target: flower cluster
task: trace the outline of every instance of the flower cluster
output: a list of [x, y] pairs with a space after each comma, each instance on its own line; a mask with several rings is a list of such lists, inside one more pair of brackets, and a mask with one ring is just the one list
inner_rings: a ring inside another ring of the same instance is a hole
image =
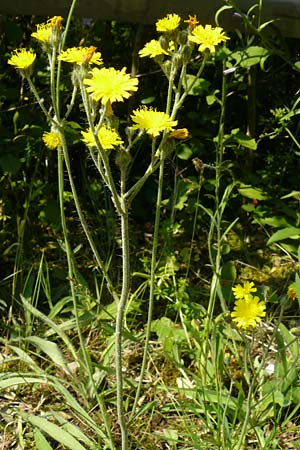
[[247, 281], [243, 283], [243, 286], [239, 284], [232, 289], [234, 297], [236, 298], [234, 310], [231, 314], [232, 319], [236, 324], [239, 328], [246, 329], [250, 327], [256, 328], [257, 324], [261, 322], [262, 318], [266, 316], [266, 305], [264, 301], [260, 300], [258, 296], [253, 295], [257, 290], [255, 287], [253, 282], [247, 282]]
[[[87, 92], [95, 102], [100, 102], [103, 106], [107, 117], [109, 117], [112, 103], [121, 102], [130, 97], [138, 88], [138, 78], [134, 77], [127, 73], [125, 67], [120, 70], [114, 68], [96, 67], [90, 69], [91, 65], [99, 66], [103, 64], [101, 53], [96, 51], [96, 47], [72, 47], [60, 52], [60, 41], [63, 28], [62, 24], [63, 18], [58, 15], [45, 22], [37, 25], [37, 29], [31, 36], [36, 39], [48, 53], [52, 49], [58, 60], [73, 64], [73, 83], [83, 84]], [[178, 61], [175, 72], [183, 60], [188, 61], [195, 43], [199, 45], [199, 51], [208, 51], [213, 53], [217, 45], [228, 40], [221, 27], [214, 28], [209, 25], [203, 26], [199, 25], [196, 16], [189, 16], [189, 20], [183, 21], [178, 14], [174, 13], [156, 21], [156, 29], [161, 35], [159, 40], [151, 39], [138, 54], [142, 57], [158, 58], [158, 62], [166, 57], [173, 58]], [[133, 122], [132, 130], [141, 130], [148, 134], [151, 138], [155, 138], [164, 132], [168, 132], [171, 138], [185, 140], [188, 136], [188, 129], [175, 129], [178, 122], [165, 112], [159, 111], [154, 108], [141, 107], [133, 111], [131, 118]], [[23, 48], [14, 51], [8, 63], [20, 70], [22, 75], [29, 77], [37, 54]], [[104, 126], [99, 130], [98, 138], [104, 150], [108, 150], [123, 143], [117, 132], [112, 128]], [[50, 148], [54, 149], [61, 145], [59, 135], [51, 133], [44, 133], [43, 139], [46, 145]], [[95, 139], [90, 129], [82, 133], [82, 140], [89, 146], [95, 146]], [[186, 29], [180, 30], [185, 21]]]
[[192, 42], [199, 45], [198, 49], [201, 53], [207, 51], [211, 53], [215, 53], [216, 46], [225, 42], [229, 39], [225, 34], [221, 27], [213, 27], [210, 25], [198, 25], [199, 23], [196, 16], [189, 16], [189, 19], [184, 21], [188, 26], [188, 30], [181, 32], [179, 28], [181, 23], [181, 18], [176, 14], [169, 14], [156, 22], [156, 28], [158, 32], [163, 33], [159, 41], [154, 39], [145, 44], [144, 48], [140, 50], [139, 55], [142, 57], [148, 56], [152, 58], [162, 55], [170, 55], [170, 50], [169, 45], [172, 40], [175, 39], [180, 48], [179, 53], [185, 54], [184, 48], [185, 46], [190, 47]]

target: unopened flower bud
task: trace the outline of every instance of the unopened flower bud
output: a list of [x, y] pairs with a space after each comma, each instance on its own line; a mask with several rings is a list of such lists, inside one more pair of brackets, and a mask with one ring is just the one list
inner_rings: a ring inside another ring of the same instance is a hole
[[170, 135], [170, 137], [180, 140], [182, 140], [187, 139], [189, 135], [189, 130], [188, 132], [187, 128], [183, 128], [181, 129], [175, 129]]
[[170, 40], [167, 35], [163, 34], [165, 35], [161, 35], [159, 39], [159, 42], [163, 50], [168, 51], [170, 43]]
[[179, 45], [184, 45], [186, 44], [188, 39], [188, 35], [186, 31], [180, 31], [177, 35], [177, 41]]
[[188, 44], [183, 46], [181, 50], [182, 59], [184, 64], [188, 64], [190, 62], [192, 53], [193, 52], [193, 48], [189, 45]]
[[117, 153], [116, 159], [116, 163], [120, 170], [125, 170], [129, 164], [131, 159], [129, 152], [127, 152], [124, 148], [120, 148]]
[[183, 58], [181, 54], [180, 53], [176, 53], [175, 55], [174, 53], [173, 59], [174, 65], [176, 69], [176, 70], [182, 66], [183, 62]]

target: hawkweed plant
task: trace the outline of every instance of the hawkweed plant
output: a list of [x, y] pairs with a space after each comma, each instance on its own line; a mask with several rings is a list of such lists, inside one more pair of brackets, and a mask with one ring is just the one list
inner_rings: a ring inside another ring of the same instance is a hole
[[[212, 64], [217, 46], [225, 45], [228, 38], [220, 27], [199, 24], [195, 15], [184, 21], [178, 14], [169, 14], [156, 22], [156, 29], [159, 37], [145, 44], [138, 54], [142, 58], [151, 58], [158, 64], [168, 81], [165, 109], [161, 111], [154, 107], [140, 106], [131, 113], [125, 130], [117, 125], [114, 112], [114, 104], [125, 101], [139, 90], [139, 79], [129, 73], [125, 66], [120, 70], [113, 67], [106, 67], [101, 54], [94, 46], [63, 48], [75, 3], [74, 1], [64, 30], [62, 17], [56, 16], [44, 23], [37, 25], [37, 30], [31, 36], [39, 42], [42, 51], [47, 55], [50, 71], [51, 106], [47, 108], [46, 103], [40, 96], [31, 78], [37, 56], [32, 50], [19, 49], [14, 52], [8, 62], [26, 79], [49, 125], [49, 130], [44, 133], [43, 141], [48, 150], [57, 151], [59, 199], [61, 223], [68, 266], [68, 277], [83, 362], [78, 355], [77, 361], [83, 374], [89, 377], [104, 418], [106, 415], [105, 407], [93, 381], [93, 373], [81, 331], [77, 305], [76, 284], [79, 280], [74, 253], [71, 247], [64, 209], [64, 170], [66, 169], [78, 217], [94, 256], [99, 270], [103, 273], [109, 291], [117, 306], [115, 325], [115, 369], [117, 396], [117, 414], [121, 435], [121, 449], [129, 449], [128, 430], [136, 415], [146, 366], [153, 307], [161, 206], [163, 195], [164, 161], [173, 153], [177, 143], [189, 136], [188, 129], [178, 122], [177, 115], [187, 96], [203, 72], [208, 61]], [[129, 215], [132, 202], [150, 176], [157, 170], [159, 174], [153, 240], [146, 335], [142, 364], [134, 403], [128, 420], [125, 409], [124, 377], [122, 359], [122, 341], [125, 311], [130, 298], [131, 282]], [[108, 189], [117, 215], [120, 220], [122, 256], [122, 285], [120, 290], [113, 283], [108, 266], [101, 258], [87, 223], [73, 179], [66, 134], [67, 121], [79, 94], [83, 103], [85, 115], [82, 120], [87, 124], [81, 132], [81, 140], [85, 145], [102, 182]], [[146, 170], [136, 182], [131, 182], [129, 170], [134, 147], [142, 138], [145, 143], [144, 157], [149, 161]], [[62, 111], [60, 95], [60, 80], [62, 68], [70, 70], [73, 86], [70, 104]], [[188, 82], [187, 69], [190, 62], [199, 61], [198, 70], [192, 82]], [[105, 421], [106, 431], [112, 443], [117, 441], [111, 434], [109, 421]], [[111, 163], [114, 159], [119, 171], [119, 177], [112, 171]], [[218, 167], [222, 162], [222, 149], [220, 144]], [[209, 311], [212, 315], [213, 300]]]

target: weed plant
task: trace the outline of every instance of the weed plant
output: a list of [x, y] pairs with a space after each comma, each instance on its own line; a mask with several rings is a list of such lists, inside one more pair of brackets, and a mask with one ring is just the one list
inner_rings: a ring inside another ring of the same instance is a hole
[[[36, 124], [29, 124], [30, 133], [36, 132], [40, 148], [29, 134], [26, 160], [33, 169], [21, 217], [17, 215], [17, 239], [13, 273], [5, 273], [1, 284], [12, 288], [0, 305], [7, 315], [0, 356], [1, 422], [1, 448], [49, 450], [54, 449], [220, 449], [224, 450], [300, 448], [298, 411], [300, 403], [298, 303], [300, 299], [299, 260], [299, 214], [285, 205], [285, 218], [274, 215], [259, 203], [269, 199], [267, 192], [255, 184], [254, 158], [259, 142], [289, 136], [294, 157], [299, 157], [299, 144], [292, 120], [299, 112], [297, 98], [289, 109], [274, 107], [271, 119], [262, 121], [264, 128], [258, 139], [254, 91], [259, 66], [265, 71], [268, 58], [277, 57], [295, 69], [299, 68], [265, 32], [271, 23], [260, 23], [262, 1], [243, 14], [229, 2], [216, 13], [216, 27], [199, 24], [195, 15], [184, 20], [174, 13], [156, 21], [157, 39], [150, 39], [135, 55], [130, 75], [125, 67], [107, 67], [94, 43], [67, 48], [65, 43], [76, 35], [70, 23], [77, 0], [73, 0], [66, 23], [58, 15], [39, 25], [31, 35], [39, 47], [38, 52], [22, 47], [12, 52], [7, 62], [21, 74], [22, 90], [27, 88], [44, 117]], [[251, 230], [269, 234], [267, 245], [289, 265], [285, 286], [272, 291], [265, 280], [254, 276], [257, 266], [253, 263], [241, 223], [251, 215]], [[26, 234], [32, 205], [43, 189], [45, 202], [39, 221], [53, 215], [47, 238], [59, 242], [59, 257], [51, 268], [45, 254], [25, 273]], [[246, 28], [234, 45], [219, 24], [224, 9], [237, 12]], [[138, 72], [139, 63], [162, 83], [156, 98], [141, 87], [146, 76]], [[249, 113], [245, 123], [228, 113], [232, 93], [240, 92], [237, 102]], [[144, 217], [138, 207], [147, 201], [147, 192], [156, 190], [148, 197], [152, 208], [144, 228], [134, 229], [133, 217]], [[3, 156], [0, 165], [6, 174], [1, 181], [12, 191], [15, 185], [10, 168], [18, 160]], [[44, 187], [39, 179], [41, 151], [47, 148]], [[299, 191], [294, 189], [284, 194], [278, 207], [284, 208], [284, 200], [299, 201]], [[9, 234], [6, 225], [11, 219], [2, 206], [1, 218], [4, 233]], [[193, 157], [194, 175], [187, 178], [184, 165]], [[60, 280], [54, 294], [53, 273], [58, 265]], [[240, 215], [226, 213], [243, 199]], [[246, 254], [245, 261], [234, 260], [233, 251]], [[17, 139], [19, 115], [16, 110], [13, 121]], [[82, 182], [78, 173], [78, 158], [84, 168]], [[279, 228], [274, 234], [266, 226]], [[242, 157], [244, 165], [233, 164]]]

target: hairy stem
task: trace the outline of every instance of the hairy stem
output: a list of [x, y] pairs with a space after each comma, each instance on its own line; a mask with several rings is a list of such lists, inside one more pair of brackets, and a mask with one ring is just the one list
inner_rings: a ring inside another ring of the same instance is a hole
[[118, 420], [121, 432], [122, 450], [128, 450], [128, 428], [125, 416], [123, 400], [124, 400], [123, 380], [122, 361], [122, 336], [124, 320], [124, 315], [129, 296], [130, 286], [130, 261], [129, 240], [128, 205], [124, 197], [125, 189], [125, 183], [126, 169], [121, 169], [121, 205], [122, 209], [121, 220], [122, 257], [122, 289], [120, 298], [118, 304], [117, 311], [115, 335], [115, 358], [116, 372], [117, 394], [117, 410]]

